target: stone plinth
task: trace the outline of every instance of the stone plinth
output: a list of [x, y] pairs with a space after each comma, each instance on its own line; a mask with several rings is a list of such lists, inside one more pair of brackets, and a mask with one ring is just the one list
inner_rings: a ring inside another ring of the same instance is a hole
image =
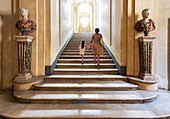
[[18, 45], [18, 76], [14, 79], [17, 80], [27, 80], [31, 78], [33, 76], [30, 74], [31, 70], [31, 53], [32, 43], [33, 37], [29, 36], [15, 36], [16, 41], [17, 39]]
[[144, 37], [140, 37], [138, 38], [139, 42], [139, 48], [140, 64], [140, 69], [139, 78], [142, 79], [147, 80], [151, 78], [154, 79], [152, 78], [157, 78], [153, 76], [152, 73], [152, 52], [153, 40], [157, 38], [153, 36], [142, 36]]
[[13, 85], [13, 89], [16, 91], [19, 91], [32, 89], [32, 85], [39, 83], [40, 83], [44, 80], [44, 76], [37, 76], [35, 77], [36, 76], [33, 77], [28, 80], [15, 80], [17, 79], [12, 80]]
[[153, 90], [158, 90], [158, 79], [156, 78], [147, 77], [147, 80], [145, 77], [145, 80], [142, 80], [138, 78], [132, 77], [128, 77], [127, 81], [131, 83], [136, 84], [138, 85], [138, 89], [141, 90], [150, 90], [155, 91]]

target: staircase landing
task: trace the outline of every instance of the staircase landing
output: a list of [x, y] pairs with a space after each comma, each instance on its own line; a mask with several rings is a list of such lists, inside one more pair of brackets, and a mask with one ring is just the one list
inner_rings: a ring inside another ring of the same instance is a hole
[[54, 104], [45, 104], [41, 103], [37, 104], [21, 103], [13, 99], [12, 95], [11, 97], [11, 92], [3, 92], [0, 96], [0, 119], [64, 119], [71, 119], [69, 118], [79, 119], [83, 118], [83, 119], [87, 118], [92, 119], [96, 118], [101, 119], [107, 118], [112, 119], [166, 119], [170, 118], [170, 100], [169, 102], [170, 96], [170, 92], [162, 90], [159, 90], [158, 95], [159, 93], [159, 95], [156, 100], [148, 103], [136, 104], [113, 104], [111, 103], [107, 104], [107, 103], [103, 104], [83, 103], [70, 103], [60, 104], [62, 103]]

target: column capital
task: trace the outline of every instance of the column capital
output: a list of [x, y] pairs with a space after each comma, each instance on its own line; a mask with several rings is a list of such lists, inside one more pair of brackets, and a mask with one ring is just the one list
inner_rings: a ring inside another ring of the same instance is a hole
[[143, 37], [139, 37], [138, 40], [141, 41], [152, 41], [157, 38], [155, 37], [157, 36], [141, 36]]
[[18, 42], [32, 42], [32, 41], [34, 38], [30, 36], [15, 36], [15, 38], [17, 41]]

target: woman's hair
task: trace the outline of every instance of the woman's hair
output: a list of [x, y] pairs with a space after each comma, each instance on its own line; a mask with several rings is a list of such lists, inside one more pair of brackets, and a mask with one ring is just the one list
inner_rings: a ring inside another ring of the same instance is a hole
[[85, 42], [86, 41], [82, 40], [81, 47], [82, 48], [84, 48]]
[[95, 31], [96, 34], [98, 34], [100, 30], [98, 29], [100, 28], [96, 28]]

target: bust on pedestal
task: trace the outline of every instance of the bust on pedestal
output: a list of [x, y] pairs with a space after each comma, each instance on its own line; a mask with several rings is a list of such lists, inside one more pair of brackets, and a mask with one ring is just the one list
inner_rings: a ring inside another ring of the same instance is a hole
[[17, 21], [16, 25], [15, 25], [18, 30], [20, 31], [22, 36], [25, 36], [29, 34], [27, 33], [30, 33], [34, 31], [35, 29], [36, 31], [36, 23], [32, 20], [29, 19], [29, 11], [27, 9], [23, 8], [21, 8], [20, 11], [21, 15], [21, 19]]
[[22, 18], [16, 22], [16, 27], [21, 33], [21, 35], [19, 36], [15, 36], [16, 41], [17, 39], [18, 47], [18, 76], [13, 80], [12, 81], [14, 86], [14, 90], [29, 90], [32, 86], [33, 84], [41, 82], [43, 79], [43, 77], [42, 76], [38, 77], [33, 77], [31, 74], [31, 58], [32, 42], [34, 38], [27, 35], [36, 29], [36, 25], [34, 21], [30, 20], [29, 21], [28, 15], [29, 17], [29, 11], [27, 9], [23, 8], [20, 9], [21, 16]]
[[151, 19], [149, 19], [151, 11], [150, 9], [145, 9], [142, 11], [142, 15], [143, 19], [142, 19], [137, 22], [136, 22], [135, 26], [135, 30], [139, 32], [144, 32], [145, 37], [146, 36], [149, 36], [149, 33], [154, 30], [155, 30], [156, 26], [155, 28], [155, 24], [153, 20]]
[[138, 21], [139, 22], [136, 22], [135, 26], [135, 30], [139, 32], [144, 32], [144, 36], [138, 38], [139, 44], [139, 48], [140, 64], [140, 69], [139, 78], [144, 79], [155, 79], [155, 78], [152, 74], [152, 52], [153, 40], [157, 38], [153, 36], [149, 36], [149, 33], [154, 30], [156, 29], [155, 24], [152, 19], [149, 19], [149, 18], [151, 11], [150, 9], [144, 9], [142, 12], [143, 19]]
[[18, 73], [19, 71], [18, 77], [15, 78], [15, 80], [27, 80], [31, 78], [33, 76], [30, 74], [31, 70], [31, 53], [32, 45], [32, 41], [34, 38], [30, 36], [26, 36], [29, 35], [27, 34], [35, 30], [36, 29], [36, 25], [34, 21], [30, 20], [29, 21], [28, 15], [29, 17], [29, 11], [27, 9], [23, 8], [21, 8], [20, 11], [21, 15], [21, 19], [17, 21], [16, 26], [21, 33], [21, 36], [15, 36], [16, 41], [17, 39], [18, 45]]

